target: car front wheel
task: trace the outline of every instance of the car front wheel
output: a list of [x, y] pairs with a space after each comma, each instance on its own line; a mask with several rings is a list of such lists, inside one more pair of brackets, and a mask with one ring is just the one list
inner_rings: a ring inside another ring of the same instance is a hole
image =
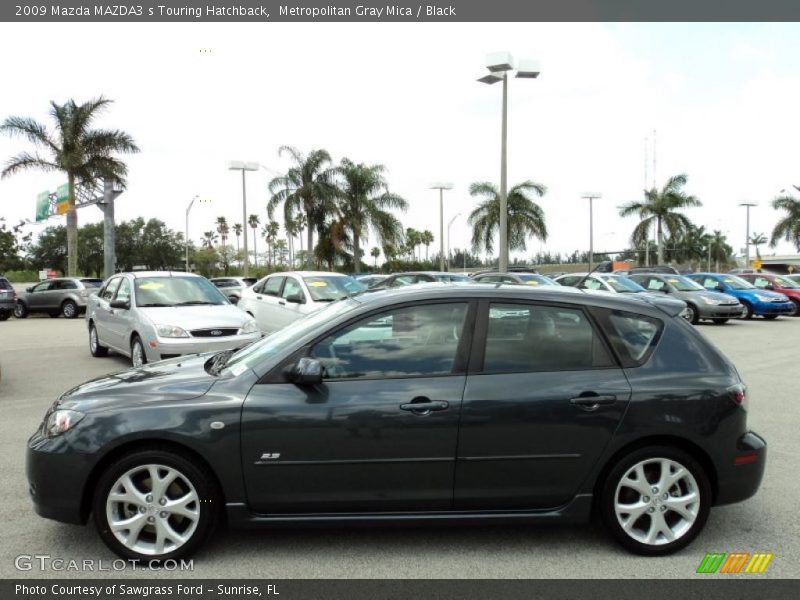
[[108, 348], [101, 345], [99, 339], [95, 325], [92, 323], [89, 330], [89, 341], [90, 351], [93, 357], [105, 357], [108, 353]]
[[749, 303], [745, 302], [742, 303], [745, 309], [745, 313], [739, 318], [742, 318], [748, 320], [752, 319], [754, 314], [753, 307]]
[[603, 519], [608, 529], [620, 544], [634, 553], [653, 556], [671, 554], [688, 545], [703, 529], [710, 510], [711, 494], [709, 480], [704, 470], [692, 456], [680, 449], [665, 446], [639, 448], [622, 459], [612, 468], [604, 483], [600, 501]]
[[137, 560], [165, 560], [188, 556], [200, 546], [213, 529], [218, 519], [220, 502], [213, 476], [196, 461], [171, 450], [153, 449], [133, 452], [112, 463], [99, 479], [93, 502], [94, 521], [102, 540], [113, 552], [125, 558]]
[[0, 311], [0, 321], [4, 321], [8, 319], [12, 315], [11, 311]]
[[14, 314], [15, 318], [19, 319], [23, 319], [27, 317], [29, 312], [25, 304], [21, 302], [17, 302], [14, 308]]
[[147, 363], [147, 359], [143, 344], [138, 335], [133, 337], [131, 344], [131, 360], [133, 368], [137, 368], [141, 367]]

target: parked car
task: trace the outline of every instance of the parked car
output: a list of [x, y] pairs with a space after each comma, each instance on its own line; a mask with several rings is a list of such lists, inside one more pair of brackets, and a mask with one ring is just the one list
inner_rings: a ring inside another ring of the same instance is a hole
[[242, 290], [252, 286], [259, 280], [257, 278], [249, 277], [216, 277], [209, 280], [223, 292], [233, 304], [237, 304], [241, 296]]
[[[537, 268], [524, 265], [508, 265], [506, 272], [511, 273], [522, 273], [537, 274], [538, 272]], [[481, 270], [470, 273], [469, 277], [473, 278], [477, 276], [489, 273], [494, 273], [498, 272], [498, 267], [493, 267], [495, 268]]]
[[645, 295], [586, 294], [567, 288], [469, 284], [416, 286], [342, 299], [238, 352], [222, 352], [163, 362], [96, 379], [65, 392], [49, 409], [27, 446], [27, 480], [35, 510], [43, 517], [84, 524], [92, 514], [98, 533], [111, 550], [130, 560], [168, 560], [192, 554], [223, 518], [230, 526], [250, 529], [284, 524], [537, 522], [586, 521], [596, 507], [612, 536], [627, 549], [645, 555], [665, 555], [687, 546], [704, 528], [711, 506], [742, 501], [756, 493], [764, 472], [767, 442], [747, 428], [748, 393], [733, 364], [678, 316], [675, 303], [654, 303]]
[[754, 316], [761, 316], [769, 320], [774, 319], [781, 315], [793, 315], [796, 310], [796, 306], [786, 295], [766, 290], [760, 290], [747, 281], [735, 275], [729, 274], [707, 273], [694, 273], [686, 276], [691, 280], [695, 281], [708, 290], [720, 292], [736, 297], [746, 309], [743, 318], [750, 319]]
[[390, 275], [380, 282], [370, 286], [370, 290], [375, 290], [391, 288], [396, 288], [417, 283], [436, 282], [467, 282], [471, 280], [469, 276], [458, 273], [427, 271], [425, 272], [408, 272], [398, 273]]
[[102, 279], [65, 277], [46, 280], [27, 288], [25, 293], [18, 295], [14, 311], [14, 317], [22, 319], [33, 313], [48, 313], [52, 318], [62, 315], [66, 318], [76, 318], [85, 312], [88, 300], [103, 283]]
[[202, 276], [179, 272], [134, 272], [118, 274], [108, 279], [96, 295], [90, 297], [86, 313], [90, 352], [94, 357], [103, 357], [111, 350], [130, 357], [133, 367], [184, 355], [241, 348], [261, 338], [256, 321], [234, 305], [212, 284]]
[[785, 278], [796, 283], [800, 283], [800, 274], [796, 274], [792, 274], [784, 275]]
[[272, 333], [309, 314], [318, 310], [328, 303], [365, 290], [366, 286], [349, 276], [337, 273], [325, 272], [298, 271], [292, 272], [274, 273], [260, 280], [253, 286], [243, 291], [238, 306], [254, 318], [262, 332]]
[[481, 283], [505, 283], [534, 286], [559, 286], [555, 281], [543, 275], [526, 273], [502, 273], [496, 272], [478, 275], [473, 277], [473, 281]]
[[746, 273], [739, 276], [741, 278], [749, 282], [759, 289], [773, 291], [785, 295], [792, 301], [795, 306], [795, 311], [792, 316], [800, 316], [800, 284], [784, 276], [764, 272], [759, 273]]
[[657, 273], [678, 275], [679, 271], [674, 267], [667, 265], [654, 265], [652, 266], [639, 266], [628, 269], [626, 274], [629, 275], [643, 273]]
[[686, 301], [688, 314], [687, 319], [693, 324], [697, 324], [701, 319], [710, 320], [716, 324], [723, 324], [732, 318], [738, 318], [744, 315], [745, 311], [744, 307], [735, 297], [725, 294], [707, 290], [698, 283], [680, 275], [653, 273], [649, 274], [633, 274], [629, 277], [648, 291], [668, 294], [672, 297]]
[[385, 280], [389, 276], [385, 274], [365, 274], [363, 275], [354, 276], [354, 278], [365, 286], [370, 287], [379, 284]]
[[16, 293], [11, 283], [4, 277], [0, 277], [0, 321], [6, 321], [14, 312], [16, 304]]

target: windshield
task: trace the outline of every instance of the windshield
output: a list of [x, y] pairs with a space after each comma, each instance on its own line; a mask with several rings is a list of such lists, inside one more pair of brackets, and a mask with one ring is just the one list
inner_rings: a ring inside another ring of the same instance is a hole
[[229, 303], [223, 294], [207, 279], [200, 277], [185, 277], [156, 276], [152, 277], [143, 277], [135, 279], [135, 295], [137, 307], [165, 307], [199, 305], [220, 305]]
[[302, 338], [311, 332], [323, 328], [329, 321], [359, 305], [357, 301], [350, 299], [345, 299], [326, 306], [306, 317], [296, 321], [259, 341], [248, 345], [231, 356], [225, 365], [225, 370], [231, 370], [236, 376], [246, 368], [251, 368], [268, 357], [281, 351], [289, 345]]
[[727, 275], [722, 277], [722, 281], [726, 284], [733, 289], [737, 290], [750, 289], [755, 289], [755, 286], [754, 286], [745, 280], [733, 275]]
[[437, 281], [446, 282], [468, 282], [472, 280], [468, 276], [457, 274], [437, 274], [433, 276]]
[[705, 288], [699, 284], [683, 276], [671, 276], [666, 278], [666, 281], [673, 286], [679, 291], [686, 292], [704, 290]]
[[774, 280], [781, 288], [792, 289], [800, 289], [800, 285], [790, 279], [786, 277], [780, 276], [773, 276]]
[[363, 291], [368, 287], [349, 276], [312, 276], [303, 278], [307, 286], [313, 301], [320, 302], [331, 302]]
[[556, 286], [560, 285], [546, 277], [540, 275], [530, 274], [525, 274], [523, 275], [519, 275], [520, 280], [527, 285], [536, 286], [540, 285], [545, 286]]
[[612, 275], [607, 275], [605, 276], [598, 276], [606, 283], [617, 293], [637, 293], [646, 291], [643, 287], [628, 278]]

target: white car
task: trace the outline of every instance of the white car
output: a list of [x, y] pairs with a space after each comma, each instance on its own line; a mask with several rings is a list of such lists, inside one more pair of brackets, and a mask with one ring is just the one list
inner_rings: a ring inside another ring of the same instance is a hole
[[86, 314], [90, 351], [94, 357], [106, 356], [109, 349], [130, 357], [134, 367], [139, 367], [146, 363], [190, 354], [241, 348], [261, 338], [261, 334], [254, 319], [228, 301], [224, 294], [205, 278], [194, 274], [179, 272], [135, 272], [115, 275], [108, 279], [97, 293], [88, 298]]
[[275, 273], [263, 278], [251, 287], [243, 290], [237, 306], [255, 318], [261, 330], [266, 333], [272, 333], [336, 300], [363, 291], [367, 287], [351, 277], [343, 274], [327, 272], [295, 271], [296, 272]]

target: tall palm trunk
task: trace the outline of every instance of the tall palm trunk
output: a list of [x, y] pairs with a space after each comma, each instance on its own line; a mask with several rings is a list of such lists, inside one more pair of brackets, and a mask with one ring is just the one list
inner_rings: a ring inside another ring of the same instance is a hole
[[67, 234], [67, 248], [68, 256], [67, 275], [73, 277], [78, 275], [78, 227], [77, 210], [75, 196], [75, 178], [73, 174], [68, 174], [68, 209], [66, 218]]
[[257, 268], [258, 264], [257, 253], [257, 240], [258, 236], [257, 232], [257, 228], [253, 228], [254, 234], [254, 242], [253, 246], [254, 258], [254, 268]]
[[657, 217], [657, 255], [658, 265], [663, 265], [664, 263], [663, 233], [662, 228], [662, 222], [660, 217]]
[[359, 274], [360, 270], [360, 236], [354, 229], [353, 234], [353, 239], [354, 261], [354, 272]]
[[307, 265], [310, 270], [312, 266], [313, 255], [311, 250], [313, 246], [313, 229], [311, 215], [310, 211], [307, 211], [308, 222], [307, 231], [307, 253], [308, 251], [307, 260]]

